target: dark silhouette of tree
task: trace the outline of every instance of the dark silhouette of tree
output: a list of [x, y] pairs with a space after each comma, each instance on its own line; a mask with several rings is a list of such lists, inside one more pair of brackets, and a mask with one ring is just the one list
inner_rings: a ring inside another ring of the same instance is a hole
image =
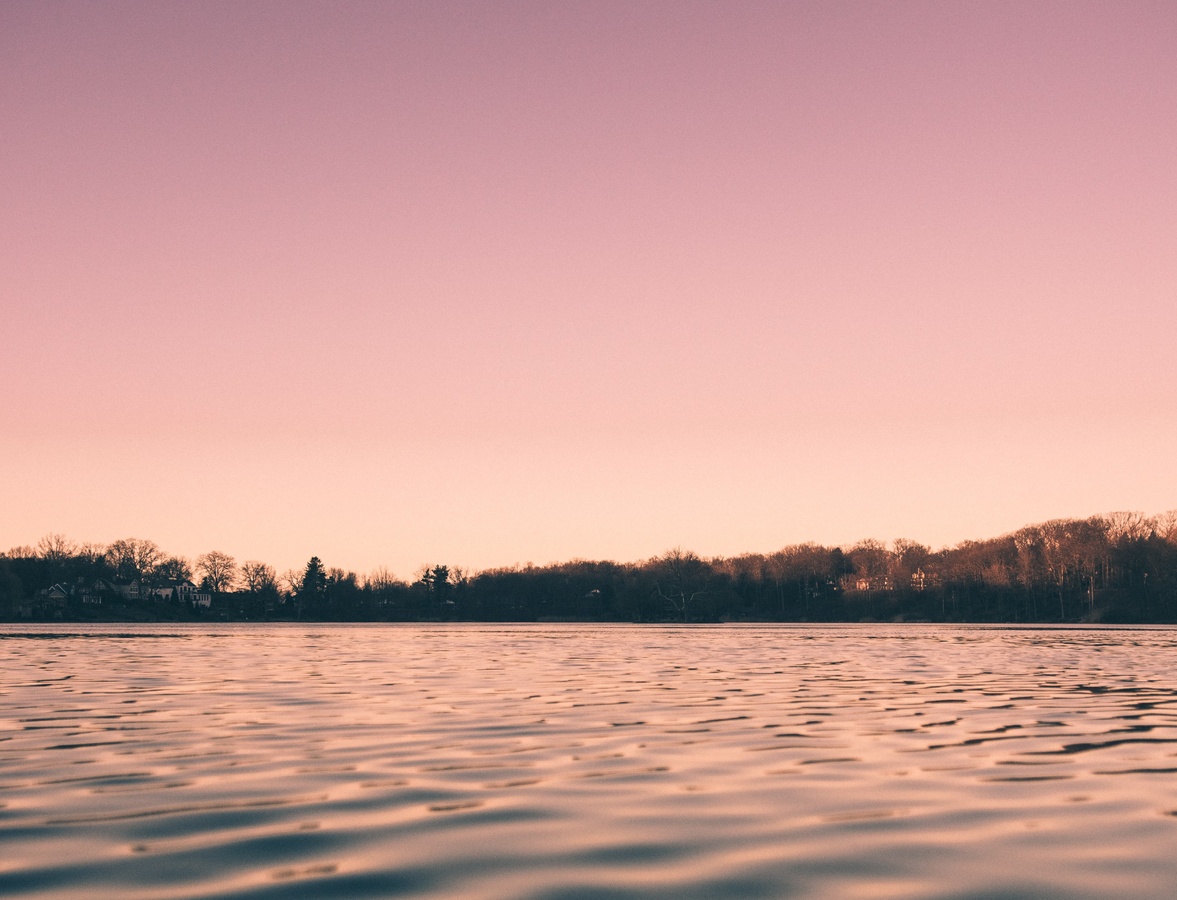
[[278, 580], [274, 568], [263, 562], [250, 560], [241, 564], [241, 579], [247, 591], [256, 594], [260, 594], [271, 591], [276, 593], [278, 588]]
[[331, 568], [326, 571], [325, 586], [325, 597], [327, 613], [331, 618], [352, 621], [364, 618], [364, 604], [362, 600], [357, 574], [337, 568]]
[[249, 560], [240, 565], [240, 580], [245, 590], [245, 597], [241, 599], [240, 606], [242, 613], [251, 617], [266, 616], [273, 612], [279, 599], [279, 588], [278, 577], [272, 566], [260, 561]]
[[228, 554], [218, 551], [211, 551], [198, 557], [196, 561], [196, 567], [203, 577], [203, 586], [213, 593], [220, 594], [229, 590], [237, 580], [238, 570], [235, 559]]
[[304, 611], [315, 616], [321, 613], [325, 604], [327, 581], [326, 572], [321, 561], [317, 556], [313, 556], [308, 562], [299, 580], [295, 595], [299, 619]]
[[158, 546], [153, 541], [135, 538], [115, 540], [106, 549], [106, 559], [116, 577], [124, 581], [138, 580], [147, 583], [154, 574], [157, 566], [162, 560], [164, 555]]
[[655, 580], [655, 593], [679, 617], [685, 622], [694, 613], [698, 600], [706, 594], [707, 580], [711, 570], [695, 553], [675, 548], [653, 559], [650, 564]]
[[16, 575], [8, 558], [0, 556], [0, 615], [7, 617], [15, 617], [20, 603], [25, 598], [25, 592], [21, 579]]
[[[515, 621], [591, 619], [605, 621], [856, 621], [869, 619], [996, 622], [1079, 621], [1130, 622], [1177, 621], [1177, 510], [1151, 517], [1129, 512], [1032, 524], [1006, 535], [935, 550], [903, 538], [890, 545], [867, 539], [847, 549], [808, 544], [726, 558], [706, 559], [680, 547], [640, 563], [577, 560], [543, 566], [527, 565], [469, 573], [457, 566], [423, 566], [410, 586], [380, 568], [361, 580], [352, 572], [326, 568], [317, 557], [282, 577], [290, 601], [283, 604], [279, 579], [268, 564], [251, 560], [237, 570], [229, 554], [207, 553], [197, 561], [207, 587], [217, 592], [221, 615], [351, 620], [466, 620]], [[137, 595], [117, 588], [137, 578], [143, 585], [160, 586], [191, 576], [191, 564], [142, 539], [123, 539], [108, 546], [81, 544], [55, 533], [0, 555], [0, 617], [75, 617], [184, 618], [197, 612], [155, 600], [150, 588]], [[242, 590], [233, 591], [238, 570]], [[104, 603], [92, 603], [97, 591]]]
[[166, 558], [155, 567], [155, 577], [162, 582], [177, 582], [190, 581], [193, 576], [192, 566], [189, 562], [181, 557], [170, 556]]
[[392, 572], [385, 567], [377, 567], [364, 580], [363, 589], [369, 600], [369, 613], [375, 619], [400, 619], [407, 615], [407, 598], [408, 586], [394, 576]]
[[58, 533], [52, 533], [44, 536], [39, 540], [35, 548], [37, 556], [47, 561], [55, 563], [62, 563], [76, 556], [78, 548], [73, 541]]

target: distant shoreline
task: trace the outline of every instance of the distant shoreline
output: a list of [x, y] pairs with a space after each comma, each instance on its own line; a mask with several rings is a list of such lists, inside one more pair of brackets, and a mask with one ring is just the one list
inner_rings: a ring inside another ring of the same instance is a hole
[[0, 622], [433, 622], [706, 623], [733, 622], [1049, 624], [1177, 624], [1177, 512], [1150, 516], [1128, 511], [1034, 524], [995, 538], [967, 541], [939, 551], [903, 538], [889, 543], [868, 539], [843, 548], [801, 543], [777, 551], [707, 559], [680, 548], [634, 563], [583, 560], [472, 572], [442, 564], [422, 566], [410, 582], [381, 568], [365, 575], [329, 567], [315, 556], [301, 569], [279, 574], [268, 564], [211, 551], [192, 560], [167, 554], [151, 540], [128, 538], [106, 545], [78, 544], [60, 534], [45, 535], [37, 544], [0, 553]]

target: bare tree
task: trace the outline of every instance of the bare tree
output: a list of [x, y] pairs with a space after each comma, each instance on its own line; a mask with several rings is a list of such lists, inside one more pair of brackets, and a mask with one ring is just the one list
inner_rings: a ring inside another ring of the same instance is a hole
[[883, 542], [876, 539], [863, 539], [853, 546], [847, 554], [854, 568], [854, 572], [857, 577], [868, 580], [872, 588], [883, 587], [889, 574], [891, 559], [891, 555]]
[[91, 565], [96, 565], [106, 557], [106, 546], [101, 544], [89, 542], [85, 542], [78, 547], [77, 555]]
[[350, 571], [335, 567], [331, 567], [326, 570], [325, 577], [326, 583], [330, 585], [349, 585], [354, 588], [358, 587], [358, 577], [355, 572]]
[[286, 589], [287, 593], [292, 596], [296, 595], [301, 591], [303, 580], [303, 571], [298, 569], [291, 568], [284, 571], [281, 577], [281, 583]]
[[242, 579], [247, 590], [255, 594], [260, 594], [264, 592], [276, 592], [278, 588], [278, 578], [274, 568], [263, 562], [250, 560], [242, 563], [240, 571]]
[[910, 539], [900, 538], [893, 541], [892, 545], [893, 549], [889, 561], [889, 567], [893, 585], [899, 589], [910, 585], [914, 573], [928, 564], [932, 554], [928, 547]]
[[193, 574], [190, 562], [182, 557], [169, 557], [160, 562], [156, 567], [154, 574], [157, 580], [168, 582], [178, 582], [190, 580]]
[[231, 588], [236, 581], [238, 572], [235, 560], [232, 556], [219, 551], [211, 551], [198, 557], [196, 561], [197, 569], [204, 575], [204, 580], [214, 593], [223, 593]]
[[707, 564], [692, 551], [685, 551], [677, 547], [652, 560], [655, 577], [655, 593], [686, 621], [697, 599], [707, 594], [705, 581], [708, 570]]
[[1177, 544], [1177, 509], [1163, 512], [1153, 517], [1152, 524], [1153, 529], [1158, 536], [1170, 544]]
[[1111, 542], [1116, 543], [1126, 540], [1130, 541], [1143, 539], [1147, 537], [1150, 531], [1150, 522], [1141, 512], [1133, 511], [1120, 511], [1109, 513], [1102, 517], [1106, 523], [1108, 537]]
[[128, 580], [145, 580], [151, 578], [157, 566], [163, 559], [163, 552], [153, 541], [134, 538], [127, 538], [112, 542], [106, 549], [106, 557], [108, 562], [115, 571], [118, 577]]
[[366, 588], [378, 592], [386, 590], [396, 585], [397, 580], [392, 572], [384, 566], [380, 566], [375, 569], [365, 577], [364, 584]]
[[59, 533], [51, 533], [42, 537], [38, 542], [35, 549], [38, 557], [50, 562], [62, 562], [75, 556], [78, 550], [76, 543]]

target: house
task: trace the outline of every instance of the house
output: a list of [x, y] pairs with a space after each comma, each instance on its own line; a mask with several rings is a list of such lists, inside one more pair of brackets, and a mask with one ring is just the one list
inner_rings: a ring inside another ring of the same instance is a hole
[[136, 579], [128, 583], [113, 583], [112, 586], [117, 593], [125, 600], [132, 601], [137, 601], [141, 595], [141, 586], [139, 581]]
[[190, 580], [186, 579], [180, 581], [170, 582], [152, 587], [145, 593], [154, 599], [207, 608], [211, 605], [211, 594], [202, 591]]
[[853, 590], [865, 592], [870, 591], [890, 591], [894, 589], [894, 583], [889, 575], [875, 576], [857, 575], [859, 576], [844, 576], [842, 580], [842, 586], [844, 590]]
[[99, 599], [92, 602], [116, 602], [122, 598], [122, 594], [117, 584], [113, 579], [104, 577], [98, 577], [91, 582], [89, 588], [89, 593]]
[[186, 603], [194, 607], [207, 608], [211, 607], [212, 593], [202, 592], [191, 580], [185, 580], [175, 583], [172, 587], [175, 602]]
[[70, 595], [69, 589], [59, 583], [49, 588], [43, 589], [38, 593], [38, 599], [43, 603], [50, 606], [64, 606], [68, 600]]
[[63, 584], [56, 584], [51, 587], [40, 590], [31, 602], [20, 605], [17, 611], [23, 618], [35, 617], [62, 618], [70, 595], [68, 589]]
[[940, 586], [941, 582], [939, 574], [934, 572], [926, 572], [921, 568], [917, 568], [911, 577], [911, 586], [913, 590], [922, 591]]
[[102, 592], [97, 587], [86, 584], [84, 578], [79, 578], [72, 591], [73, 597], [83, 604], [100, 605], [102, 602]]

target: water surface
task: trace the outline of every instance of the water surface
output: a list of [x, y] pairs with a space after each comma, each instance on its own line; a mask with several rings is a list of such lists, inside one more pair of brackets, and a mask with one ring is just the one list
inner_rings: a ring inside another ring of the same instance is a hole
[[24, 626], [0, 626], [0, 896], [64, 898], [317, 897], [538, 898], [997, 898], [1172, 897], [1177, 872], [1177, 630], [1169, 628], [1024, 628], [921, 626], [718, 626], [712, 627], [473, 625]]

